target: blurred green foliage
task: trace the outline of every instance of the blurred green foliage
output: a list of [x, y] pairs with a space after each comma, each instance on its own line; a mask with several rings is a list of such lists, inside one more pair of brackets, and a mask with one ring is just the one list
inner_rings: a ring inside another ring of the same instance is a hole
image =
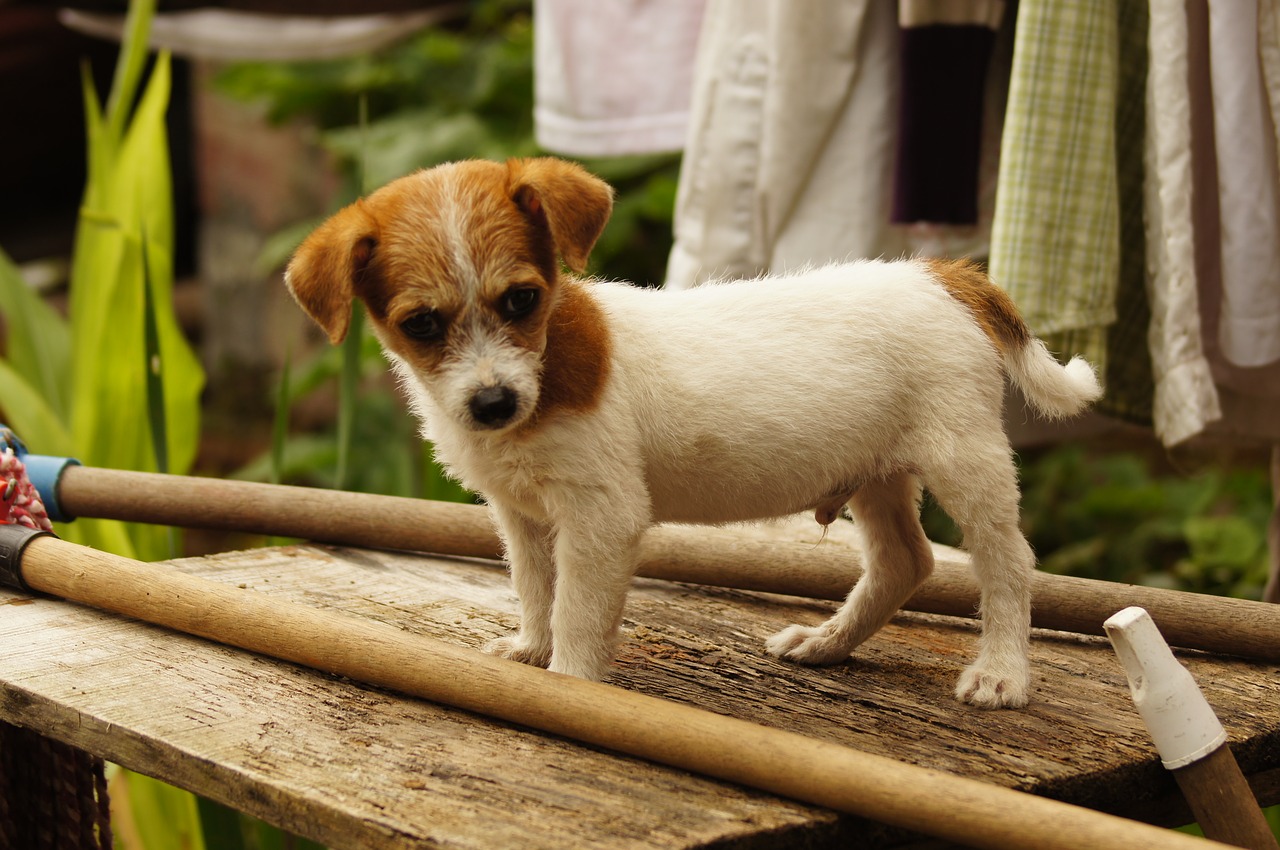
[[[542, 154], [533, 138], [533, 32], [530, 0], [478, 0], [455, 22], [428, 29], [391, 48], [351, 58], [319, 62], [236, 64], [224, 70], [215, 81], [219, 90], [234, 98], [263, 104], [272, 121], [302, 120], [317, 128], [319, 143], [332, 154], [346, 182], [345, 203], [360, 195], [362, 187], [376, 188], [398, 177], [445, 162], [472, 158], [501, 159]], [[662, 282], [670, 243], [679, 159], [677, 155], [579, 160], [618, 190], [615, 212], [593, 255], [593, 269], [600, 274], [650, 285]], [[279, 233], [264, 257], [265, 266], [278, 267], [318, 221], [311, 219]], [[359, 122], [361, 98], [367, 106], [367, 125]]]
[[[1271, 486], [1264, 466], [1212, 467], [1191, 475], [1170, 471], [1141, 456], [1128, 453], [1095, 453], [1067, 444], [1022, 462], [1022, 526], [1038, 556], [1041, 571], [1196, 592], [1258, 599], [1266, 581], [1268, 566], [1266, 530], [1272, 508]], [[960, 534], [931, 500], [926, 500], [926, 532], [940, 542], [958, 544]]]

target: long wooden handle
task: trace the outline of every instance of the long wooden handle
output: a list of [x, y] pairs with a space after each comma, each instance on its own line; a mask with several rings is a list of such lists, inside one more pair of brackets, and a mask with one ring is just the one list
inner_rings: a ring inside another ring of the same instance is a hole
[[1075, 850], [1114, 847], [1178, 850], [1226, 846], [1108, 815], [650, 697], [509, 662], [366, 619], [275, 600], [263, 594], [82, 547], [51, 537], [38, 537], [26, 546], [21, 566], [26, 583], [36, 590], [274, 657], [638, 757], [976, 847]]
[[[71, 515], [281, 535], [356, 546], [491, 558], [501, 557], [501, 547], [484, 507], [307, 488], [70, 466], [63, 475], [58, 497]], [[1033, 589], [1033, 624], [1040, 627], [1101, 636], [1103, 621], [1124, 607], [1137, 606], [1147, 609], [1170, 645], [1269, 660], [1280, 660], [1280, 607], [1256, 602], [1036, 573]], [[783, 542], [742, 530], [665, 526], [652, 529], [643, 540], [639, 573], [645, 577], [825, 599], [843, 599], [861, 570], [847, 548]], [[974, 617], [980, 596], [962, 551], [936, 546], [937, 571], [904, 606], [912, 611]]]
[[1207, 756], [1193, 764], [1171, 771], [1203, 832], [1233, 846], [1255, 850], [1277, 850], [1277, 840], [1258, 807], [1255, 796], [1229, 747], [1225, 744]]

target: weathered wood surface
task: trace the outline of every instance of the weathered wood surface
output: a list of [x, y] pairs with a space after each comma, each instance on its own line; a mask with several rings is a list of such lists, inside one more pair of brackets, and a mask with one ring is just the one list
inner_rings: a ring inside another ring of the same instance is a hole
[[[55, 601], [2, 593], [0, 612], [0, 719], [25, 725], [263, 817], [335, 847], [532, 847], [847, 846], [852, 834], [871, 847], [893, 839], [846, 818], [565, 742]], [[925, 615], [902, 615], [844, 665], [816, 671], [784, 664], [761, 653], [764, 638], [794, 620], [817, 622], [831, 604], [639, 580], [627, 608], [628, 634], [610, 681], [615, 684], [913, 762], [1110, 811], [1156, 815], [1175, 786], [1160, 766], [1129, 700], [1125, 676], [1103, 640], [1039, 632], [1033, 650], [1038, 687], [1027, 711], [990, 713], [967, 708], [950, 697], [955, 678], [974, 653], [975, 623]], [[288, 547], [176, 562], [177, 568], [310, 605], [339, 609], [474, 647], [516, 627], [515, 603], [502, 571], [491, 563], [317, 547]], [[1225, 725], [1242, 768], [1257, 779], [1265, 802], [1280, 802], [1280, 676], [1275, 665], [1182, 653]]]

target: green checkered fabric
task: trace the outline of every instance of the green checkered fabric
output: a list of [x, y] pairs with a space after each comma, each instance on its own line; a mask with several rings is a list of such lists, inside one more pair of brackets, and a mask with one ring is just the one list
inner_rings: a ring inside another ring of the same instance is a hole
[[1018, 7], [1012, 73], [1002, 141], [990, 260], [991, 277], [1011, 294], [1032, 329], [1061, 357], [1082, 354], [1106, 377], [1107, 395], [1102, 408], [1139, 421], [1149, 416], [1151, 389], [1146, 337], [1141, 212], [1142, 182], [1141, 156], [1146, 55], [1146, 0], [1022, 0]]
[[1116, 19], [1112, 0], [1022, 0], [1018, 10], [1012, 73], [1002, 141], [990, 266], [992, 277], [1010, 293], [1037, 335], [1109, 324], [1113, 320], [1119, 266], [1118, 195], [1115, 155]]

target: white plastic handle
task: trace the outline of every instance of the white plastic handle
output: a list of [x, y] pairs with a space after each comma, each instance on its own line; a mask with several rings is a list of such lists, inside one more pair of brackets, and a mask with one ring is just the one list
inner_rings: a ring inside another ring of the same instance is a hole
[[1129, 607], [1105, 621], [1104, 628], [1126, 671], [1134, 703], [1147, 726], [1165, 767], [1171, 770], [1191, 764], [1212, 753], [1226, 742], [1226, 732], [1189, 672], [1174, 656], [1147, 611], [1139, 607]]

